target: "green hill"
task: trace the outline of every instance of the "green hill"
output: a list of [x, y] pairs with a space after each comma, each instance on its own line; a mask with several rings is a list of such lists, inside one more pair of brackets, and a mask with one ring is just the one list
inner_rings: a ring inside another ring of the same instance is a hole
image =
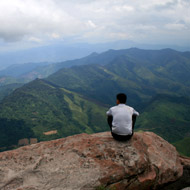
[[[9, 76], [0, 76], [0, 87], [3, 86], [15, 83], [21, 83], [21, 81], [17, 78]], [[24, 82], [23, 80], [22, 82]]]
[[3, 85], [5, 86], [0, 86], [0, 101], [4, 99], [3, 98], [7, 96], [11, 93], [16, 89], [22, 86], [24, 84], [20, 83], [11, 83], [13, 84]]
[[189, 147], [190, 141], [190, 137], [185, 137], [185, 138], [181, 140], [174, 143], [173, 144], [177, 149], [179, 153], [183, 154], [182, 155], [190, 157], [190, 145]]
[[136, 125], [136, 130], [151, 131], [161, 136], [165, 139], [171, 143], [174, 143], [180, 141], [185, 138], [189, 138], [190, 134], [190, 99], [185, 97], [179, 97], [164, 95], [158, 95], [152, 99], [149, 103], [147, 103], [145, 108], [141, 110], [141, 114], [138, 119]]
[[0, 152], [6, 150], [14, 148], [17, 146], [19, 140], [21, 139], [35, 137], [33, 131], [27, 126], [23, 120], [14, 119], [0, 118]]
[[[40, 140], [48, 140], [67, 136], [83, 132], [90, 133], [104, 131], [108, 129], [106, 122], [105, 116], [106, 108], [103, 106], [94, 102], [88, 100], [81, 96], [76, 93], [70, 91], [63, 88], [60, 88], [45, 81], [38, 79], [14, 91], [13, 93], [6, 97], [0, 105], [0, 118], [5, 124], [5, 120], [10, 123], [6, 123], [7, 130], [12, 127], [7, 125], [11, 124], [10, 120], [15, 121], [22, 121], [23, 123], [22, 127], [25, 129], [32, 129], [31, 137], [36, 137]], [[0, 148], [2, 145], [1, 143], [5, 144], [5, 139], [10, 139], [6, 135], [0, 139]], [[53, 130], [58, 132], [53, 135], [44, 135], [44, 132], [52, 131]], [[0, 123], [0, 127], [1, 133], [4, 128], [2, 123]], [[28, 137], [28, 131], [25, 136]], [[14, 138], [18, 138], [14, 136], [10, 138]]]

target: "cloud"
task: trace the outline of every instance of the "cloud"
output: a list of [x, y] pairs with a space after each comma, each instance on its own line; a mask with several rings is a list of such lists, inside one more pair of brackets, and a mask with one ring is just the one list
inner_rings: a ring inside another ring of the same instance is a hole
[[39, 43], [42, 41], [40, 38], [32, 37], [32, 36], [28, 38], [29, 41]]
[[178, 1], [179, 0], [174, 0], [170, 1], [162, 1], [164, 2], [160, 1], [160, 3], [155, 6], [155, 10], [156, 9], [159, 11], [167, 10], [171, 9], [175, 9], [176, 5], [177, 7]]
[[176, 23], [171, 24], [173, 23], [165, 25], [166, 28], [173, 31], [174, 29], [175, 31], [178, 30], [180, 31], [185, 29], [185, 25], [184, 24]]
[[72, 17], [72, 15], [63, 10], [52, 1], [49, 0], [45, 1], [32, 1], [28, 0], [24, 1], [18, 0], [13, 1], [7, 0], [2, 4], [0, 4], [0, 21], [1, 25], [0, 32], [0, 37], [7, 41], [14, 41], [19, 40], [32, 35], [38, 37], [43, 36], [43, 37], [47, 35], [47, 37], [51, 36], [55, 37], [55, 32], [59, 33], [63, 35], [71, 35], [75, 33], [76, 29], [80, 29], [80, 21]]
[[96, 24], [94, 24], [90, 19], [87, 23], [87, 25], [91, 27], [92, 28], [96, 28]]
[[186, 35], [190, 30], [190, 0], [157, 0], [153, 1], [149, 0], [144, 0], [143, 5], [141, 0], [128, 1], [124, 0], [74, 0], [67, 1], [57, 0], [13, 0], [1, 0], [0, 7], [0, 39], [2, 39], [6, 42], [15, 42], [32, 41], [36, 43], [42, 43], [48, 40], [54, 40], [70, 38], [83, 41], [92, 42], [96, 42], [111, 41], [123, 39], [128, 39], [141, 42], [145, 42], [151, 39], [156, 43], [160, 41], [162, 38], [166, 39], [172, 29], [172, 34], [178, 38], [178, 43], [180, 40], [180, 36], [186, 36], [187, 40], [190, 41], [189, 37]]

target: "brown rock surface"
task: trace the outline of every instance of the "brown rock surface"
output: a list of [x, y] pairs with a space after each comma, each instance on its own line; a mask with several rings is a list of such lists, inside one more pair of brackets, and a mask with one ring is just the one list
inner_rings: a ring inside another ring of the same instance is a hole
[[[190, 185], [187, 179], [184, 183], [184, 168], [188, 176], [190, 169], [190, 159], [186, 158], [180, 157], [173, 146], [158, 136], [151, 132], [135, 133], [132, 139], [127, 142], [118, 142], [113, 139], [108, 131], [91, 135], [83, 134], [73, 136], [61, 139], [45, 142], [35, 144], [10, 151], [0, 153], [0, 190], [86, 190], [90, 190], [102, 185], [113, 187], [117, 190], [134, 190], [163, 189], [167, 186], [170, 189], [181, 189]], [[174, 185], [177, 181], [178, 185]]]

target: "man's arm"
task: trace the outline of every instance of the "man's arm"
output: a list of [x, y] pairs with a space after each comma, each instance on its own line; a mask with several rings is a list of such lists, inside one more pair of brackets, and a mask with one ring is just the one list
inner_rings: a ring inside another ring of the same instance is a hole
[[140, 115], [139, 114], [136, 110], [133, 109], [132, 122], [132, 133], [134, 130], [135, 123], [136, 121], [136, 117]]
[[110, 126], [111, 132], [112, 130], [112, 126], [113, 116], [112, 115], [108, 115], [107, 118], [108, 125]]
[[136, 120], [137, 115], [135, 114], [133, 114], [132, 117], [132, 133], [133, 133]]
[[108, 125], [110, 126], [110, 130], [112, 131], [112, 124], [113, 118], [111, 108], [106, 112]]

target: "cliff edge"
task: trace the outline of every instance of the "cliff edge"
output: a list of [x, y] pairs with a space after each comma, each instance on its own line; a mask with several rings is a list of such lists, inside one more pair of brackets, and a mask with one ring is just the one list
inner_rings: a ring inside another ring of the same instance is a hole
[[111, 136], [110, 132], [104, 132], [90, 135], [86, 134], [80, 134], [61, 139], [45, 142], [35, 144], [10, 151], [0, 153], [0, 190], [76, 190], [88, 190], [99, 189], [104, 186], [110, 189], [123, 190], [129, 190], [168, 189], [178, 190], [190, 185], [190, 158], [180, 157], [174, 146], [155, 134], [151, 132], [135, 133], [132, 139], [127, 142], [116, 142]]

